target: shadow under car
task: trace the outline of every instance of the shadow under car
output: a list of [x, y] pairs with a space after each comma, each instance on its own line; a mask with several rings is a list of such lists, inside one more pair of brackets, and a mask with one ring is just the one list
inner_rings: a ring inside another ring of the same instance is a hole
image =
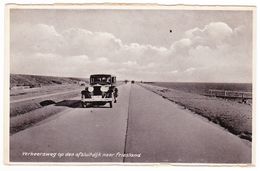
[[[63, 100], [63, 101], [56, 103], [55, 106], [64, 106], [72, 108], [83, 108], [83, 107], [80, 100]], [[86, 106], [86, 108], [111, 108], [108, 106], [106, 106], [106, 103], [98, 102], [94, 102], [96, 103], [88, 103]]]

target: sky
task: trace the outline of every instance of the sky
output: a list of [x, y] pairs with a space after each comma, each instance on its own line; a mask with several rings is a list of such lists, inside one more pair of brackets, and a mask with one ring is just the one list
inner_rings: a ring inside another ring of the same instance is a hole
[[11, 9], [10, 18], [10, 67], [11, 73], [55, 76], [78, 77], [88, 78], [90, 74], [101, 73], [109, 73], [115, 75], [120, 79], [129, 79], [146, 81], [187, 82], [241, 82], [252, 83], [252, 11], [239, 11], [175, 10], [90, 10], [20, 9]]

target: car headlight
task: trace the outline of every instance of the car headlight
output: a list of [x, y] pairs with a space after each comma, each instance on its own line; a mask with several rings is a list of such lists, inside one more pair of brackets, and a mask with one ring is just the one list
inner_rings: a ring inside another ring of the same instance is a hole
[[108, 87], [102, 86], [101, 89], [102, 92], [106, 92], [110, 89]]
[[88, 87], [88, 91], [91, 92], [93, 92], [94, 88], [92, 87]]

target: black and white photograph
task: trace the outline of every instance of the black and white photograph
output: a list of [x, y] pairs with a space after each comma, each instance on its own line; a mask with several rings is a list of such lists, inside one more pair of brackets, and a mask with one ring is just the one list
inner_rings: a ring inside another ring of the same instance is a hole
[[6, 159], [10, 164], [25, 163], [41, 163], [64, 164], [68, 163], [85, 164], [99, 163], [108, 164], [142, 164], [169, 163], [175, 165], [236, 165], [249, 166], [254, 163], [254, 137], [255, 85], [254, 81], [255, 41], [255, 6], [202, 6], [126, 5], [109, 4], [105, 5], [6, 5], [8, 54], [7, 59], [9, 63], [8, 84], [9, 93], [6, 100], [9, 106], [5, 115], [7, 119], [7, 154]]

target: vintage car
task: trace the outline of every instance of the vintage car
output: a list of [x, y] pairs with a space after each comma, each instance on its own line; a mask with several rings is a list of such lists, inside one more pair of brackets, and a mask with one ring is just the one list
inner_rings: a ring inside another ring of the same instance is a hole
[[85, 88], [86, 89], [81, 92], [81, 103], [83, 108], [87, 107], [89, 105], [87, 104], [98, 105], [104, 105], [108, 102], [111, 109], [113, 105], [113, 101], [115, 103], [117, 102], [118, 90], [116, 87], [116, 77], [108, 74], [96, 74], [90, 76], [90, 85]]

